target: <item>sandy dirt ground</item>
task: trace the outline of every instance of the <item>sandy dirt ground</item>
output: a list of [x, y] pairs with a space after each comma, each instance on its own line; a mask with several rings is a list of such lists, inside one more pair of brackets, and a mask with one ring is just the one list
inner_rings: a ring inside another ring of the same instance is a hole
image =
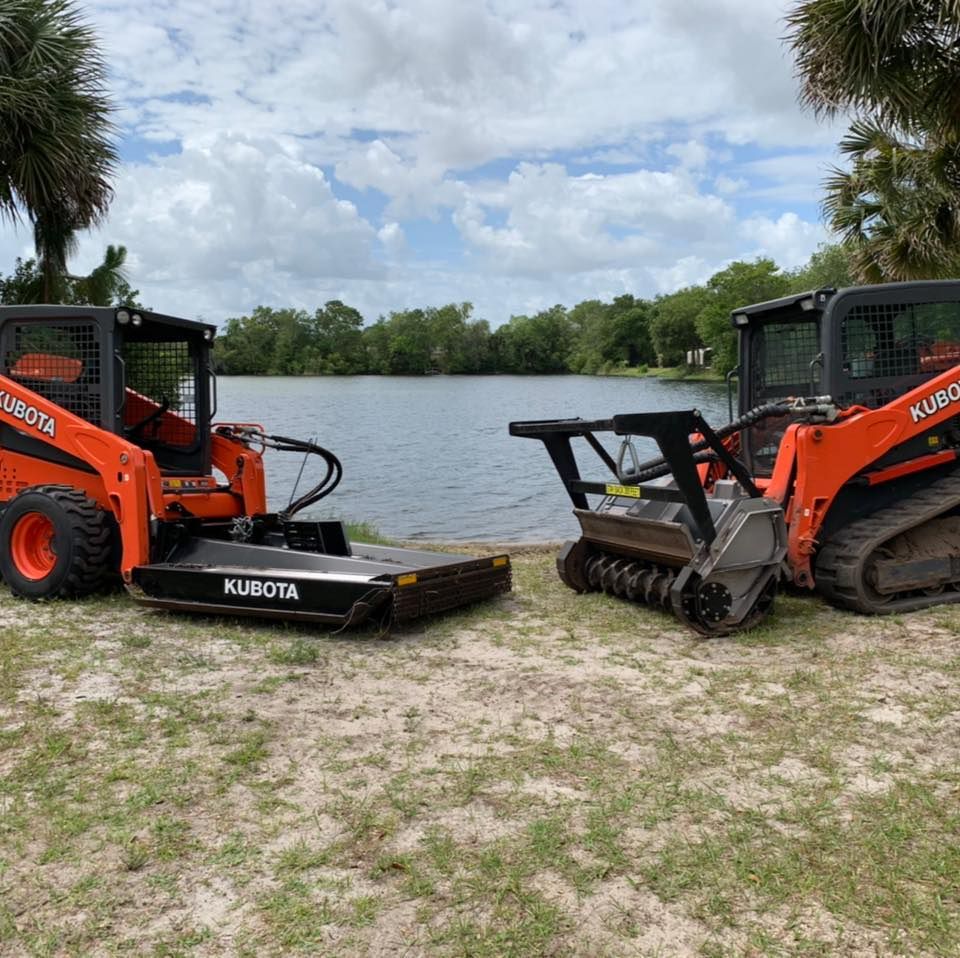
[[667, 617], [603, 596], [576, 597], [557, 582], [549, 553], [531, 548], [515, 557], [516, 591], [509, 597], [384, 638], [166, 615], [136, 608], [123, 595], [79, 603], [36, 605], [0, 598], [0, 950], [1, 954], [639, 956], [960, 954], [960, 654], [960, 606], [899, 618], [863, 619], [831, 610], [816, 600], [782, 596], [771, 624], [735, 639], [699, 641]]

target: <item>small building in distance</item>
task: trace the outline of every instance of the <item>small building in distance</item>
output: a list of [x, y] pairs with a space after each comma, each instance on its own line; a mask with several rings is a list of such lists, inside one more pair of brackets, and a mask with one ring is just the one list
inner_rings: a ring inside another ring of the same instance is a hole
[[712, 353], [713, 351], [711, 347], [702, 347], [686, 351], [686, 365], [692, 367], [710, 367], [712, 360]]

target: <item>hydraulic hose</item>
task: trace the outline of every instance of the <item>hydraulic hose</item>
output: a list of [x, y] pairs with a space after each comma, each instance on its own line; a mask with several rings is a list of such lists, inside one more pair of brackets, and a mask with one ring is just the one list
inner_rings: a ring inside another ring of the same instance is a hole
[[[670, 474], [673, 469], [665, 462], [648, 465], [635, 472], [626, 473], [620, 477], [622, 481], [630, 483], [641, 483]], [[711, 451], [694, 452], [693, 459], [695, 464], [716, 461], [718, 457]]]
[[267, 436], [274, 444], [270, 447], [280, 451], [300, 452], [310, 455], [316, 455], [323, 459], [326, 465], [326, 471], [322, 480], [287, 506], [279, 515], [283, 519], [289, 519], [299, 512], [314, 504], [334, 491], [342, 477], [342, 464], [335, 454], [321, 446], [312, 442], [279, 436]]
[[325, 461], [326, 469], [323, 478], [305, 493], [290, 503], [278, 515], [281, 519], [288, 520], [298, 513], [319, 501], [334, 491], [341, 480], [343, 471], [341, 462], [335, 454], [314, 442], [275, 435], [269, 435], [252, 428], [246, 427], [236, 430], [221, 429], [225, 433], [245, 442], [253, 440], [263, 448], [269, 448], [283, 452], [298, 452], [307, 455], [316, 455]]

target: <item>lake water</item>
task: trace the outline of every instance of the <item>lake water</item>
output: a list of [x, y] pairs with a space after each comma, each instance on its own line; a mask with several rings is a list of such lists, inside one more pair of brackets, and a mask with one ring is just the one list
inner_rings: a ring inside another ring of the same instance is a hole
[[[311, 515], [370, 522], [387, 536], [403, 539], [529, 541], [566, 538], [578, 532], [569, 500], [541, 442], [508, 436], [509, 421], [573, 417], [604, 418], [620, 413], [699, 408], [714, 427], [727, 423], [726, 389], [722, 385], [584, 376], [458, 376], [406, 377], [353, 376], [304, 378], [221, 377], [218, 381], [219, 405], [217, 421], [260, 422], [268, 433], [314, 440], [335, 453], [343, 463], [344, 477], [336, 492], [313, 508]], [[267, 451], [265, 458], [271, 509], [285, 507], [302, 462], [302, 455]], [[606, 479], [609, 475], [595, 454], [585, 447], [578, 455], [584, 478]], [[323, 468], [319, 460], [310, 460], [299, 488], [304, 492]], [[658, 451], [651, 439], [635, 442], [643, 458]], [[609, 433], [603, 442], [615, 455], [620, 441]]]

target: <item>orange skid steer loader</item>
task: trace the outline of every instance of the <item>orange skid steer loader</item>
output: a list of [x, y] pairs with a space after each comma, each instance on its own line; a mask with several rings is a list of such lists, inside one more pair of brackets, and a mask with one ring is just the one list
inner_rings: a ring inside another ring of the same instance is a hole
[[[211, 357], [214, 326], [133, 309], [36, 306], [0, 308], [0, 574], [15, 594], [35, 600], [91, 594], [119, 574], [128, 590], [145, 605], [187, 611], [265, 616], [346, 626], [372, 619], [388, 626], [509, 591], [512, 570], [507, 555], [478, 558], [351, 542], [341, 521], [296, 518], [335, 489], [343, 470], [336, 456], [314, 443], [268, 434], [257, 424], [214, 424], [216, 393]], [[322, 480], [278, 514], [267, 509], [263, 452], [270, 449], [320, 457]]]
[[[556, 563], [563, 582], [579, 592], [603, 591], [668, 609], [700, 634], [718, 635], [749, 628], [770, 612], [779, 584], [817, 591], [837, 606], [868, 614], [904, 612], [960, 599], [960, 281], [939, 281], [813, 291], [735, 310], [731, 320], [739, 335], [739, 417], [715, 432], [697, 411], [626, 414], [590, 422], [578, 419], [511, 423], [511, 434], [543, 441], [569, 494], [582, 536], [566, 544]], [[571, 443], [582, 438], [612, 474], [601, 481], [583, 480]], [[653, 437], [661, 455], [641, 464], [631, 443], [634, 436]], [[622, 439], [616, 459], [595, 436], [610, 431]]]

